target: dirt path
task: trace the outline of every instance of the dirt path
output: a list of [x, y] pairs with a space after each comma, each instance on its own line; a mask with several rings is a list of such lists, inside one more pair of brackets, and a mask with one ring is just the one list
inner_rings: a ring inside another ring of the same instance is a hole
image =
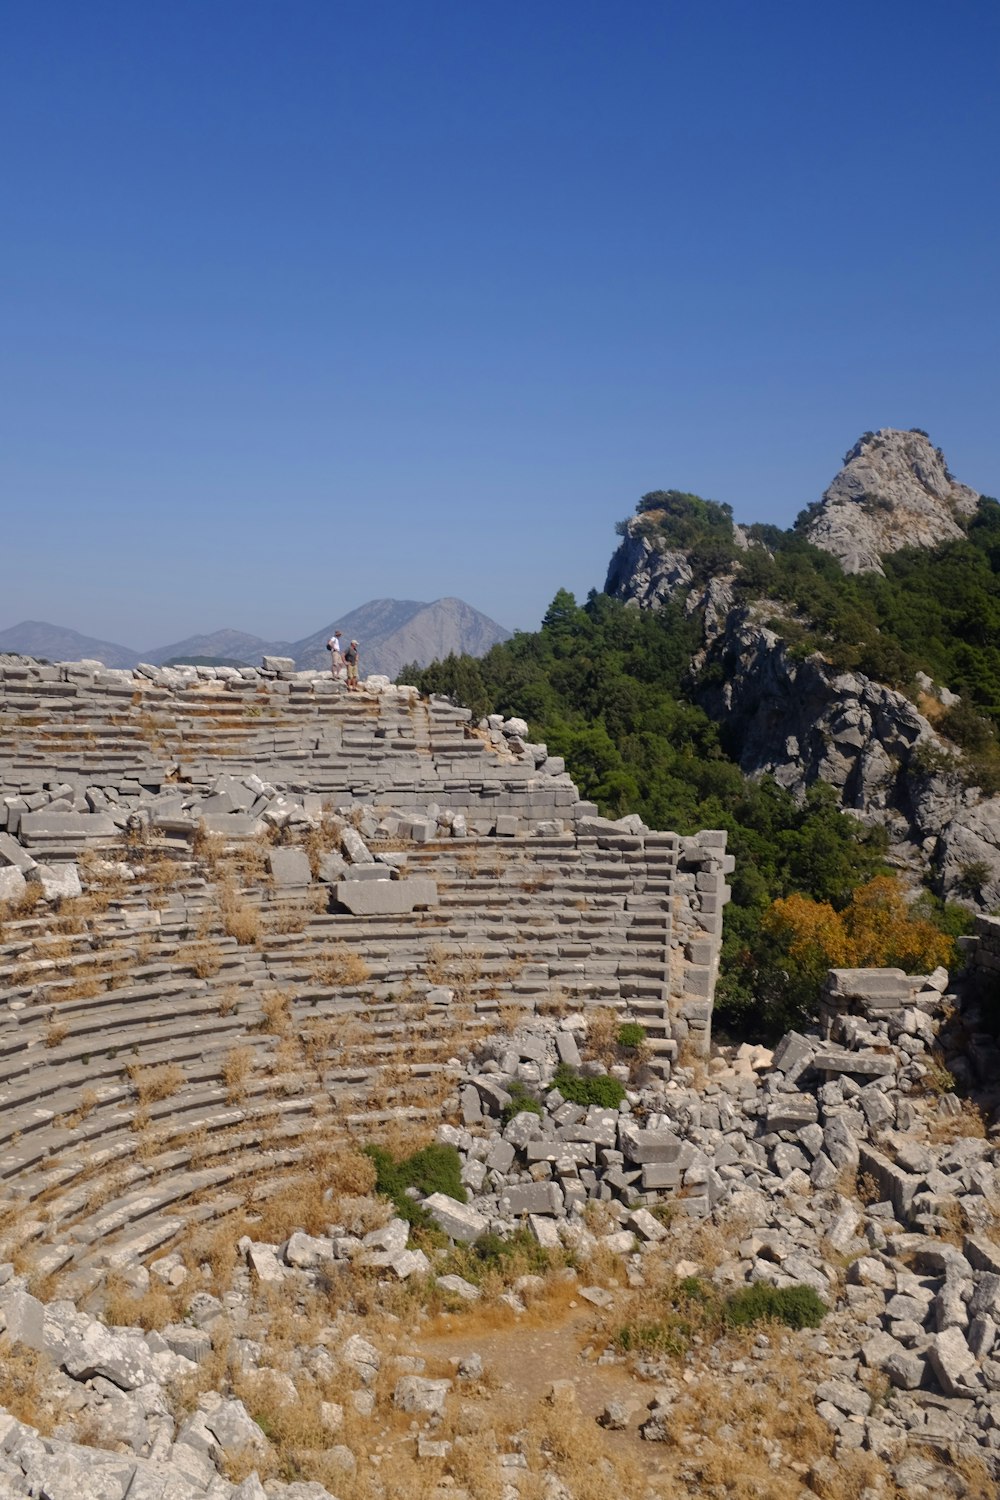
[[[420, 1353], [441, 1375], [454, 1373], [452, 1361], [477, 1353], [483, 1360], [484, 1376], [493, 1387], [509, 1387], [508, 1397], [524, 1409], [526, 1424], [532, 1410], [545, 1400], [554, 1381], [572, 1381], [579, 1413], [594, 1424], [605, 1442], [608, 1454], [627, 1455], [651, 1475], [661, 1468], [661, 1454], [638, 1436], [638, 1425], [655, 1388], [635, 1378], [626, 1365], [618, 1362], [598, 1363], [598, 1354], [605, 1341], [601, 1335], [601, 1315], [576, 1297], [562, 1304], [541, 1303], [519, 1317], [509, 1315], [511, 1321], [499, 1321], [495, 1311], [485, 1316], [473, 1311], [441, 1318], [416, 1341]], [[610, 1402], [629, 1402], [636, 1410], [625, 1432], [597, 1428], [597, 1419]]]

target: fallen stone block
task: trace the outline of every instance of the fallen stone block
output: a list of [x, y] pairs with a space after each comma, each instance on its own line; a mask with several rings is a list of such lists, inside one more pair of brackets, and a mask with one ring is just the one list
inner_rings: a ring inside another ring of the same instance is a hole
[[989, 1316], [996, 1321], [1000, 1321], [1000, 1275], [991, 1272], [979, 1273], [968, 1307], [969, 1315], [974, 1318], [983, 1315]]
[[486, 1232], [489, 1226], [485, 1217], [469, 1206], [438, 1192], [423, 1200], [423, 1205], [430, 1214], [437, 1226], [452, 1239], [470, 1243]]
[[542, 1248], [551, 1249], [558, 1249], [561, 1243], [558, 1228], [553, 1218], [537, 1214], [529, 1214], [528, 1219], [529, 1227], [536, 1241]]
[[261, 820], [249, 814], [237, 813], [228, 814], [205, 814], [200, 817], [200, 825], [203, 832], [221, 837], [228, 840], [245, 840], [257, 837], [262, 830]]
[[278, 1260], [274, 1249], [268, 1245], [250, 1242], [247, 1251], [247, 1261], [253, 1276], [262, 1284], [280, 1284], [284, 1279], [284, 1272]]
[[157, 1380], [158, 1373], [155, 1359], [138, 1330], [119, 1331], [106, 1328], [95, 1321], [88, 1323], [82, 1334], [68, 1339], [63, 1350], [61, 1363], [68, 1374], [75, 1380], [86, 1381], [101, 1375], [124, 1391], [132, 1391]]
[[290, 1237], [285, 1247], [284, 1258], [287, 1264], [299, 1268], [314, 1268], [333, 1258], [334, 1254], [332, 1242], [328, 1239], [311, 1236], [301, 1231], [296, 1231]]
[[267, 857], [267, 865], [274, 885], [279, 888], [304, 887], [310, 884], [312, 876], [308, 854], [304, 849], [276, 847], [270, 850]]
[[977, 1270], [1000, 1274], [1000, 1247], [983, 1234], [966, 1236], [963, 1245], [964, 1254], [971, 1266]]
[[368, 848], [358, 832], [352, 826], [345, 826], [341, 832], [341, 850], [351, 864], [369, 864], [374, 863], [374, 856]]
[[27, 888], [25, 877], [21, 870], [14, 865], [0, 867], [0, 902], [18, 901], [24, 894]]
[[514, 1185], [507, 1188], [500, 1197], [499, 1206], [501, 1214], [517, 1217], [530, 1214], [553, 1215], [562, 1214], [564, 1207], [563, 1193], [558, 1184], [550, 1181], [542, 1181], [537, 1183]]
[[24, 812], [21, 817], [19, 831], [22, 842], [29, 846], [51, 842], [63, 843], [80, 842], [102, 838], [114, 838], [117, 832], [114, 822], [110, 817], [98, 814], [40, 811], [34, 812]]
[[768, 1107], [766, 1117], [766, 1128], [769, 1133], [785, 1130], [795, 1131], [818, 1120], [818, 1107], [816, 1099], [811, 1095], [788, 1094], [779, 1096]]
[[961, 1395], [964, 1389], [962, 1378], [975, 1368], [975, 1357], [969, 1347], [963, 1333], [958, 1328], [952, 1327], [933, 1336], [927, 1351], [929, 1363], [943, 1391], [949, 1396]]
[[511, 1101], [511, 1096], [503, 1087], [488, 1076], [477, 1076], [471, 1081], [477, 1090], [488, 1114], [495, 1116], [501, 1115], [504, 1109]]
[[639, 1165], [650, 1163], [675, 1162], [679, 1159], [681, 1148], [681, 1139], [672, 1132], [665, 1130], [645, 1130], [630, 1123], [621, 1125], [618, 1132], [620, 1148], [626, 1159]]
[[[524, 1150], [528, 1143], [542, 1134], [542, 1120], [534, 1111], [524, 1110], [515, 1115], [504, 1128], [503, 1137], [517, 1150]], [[553, 1151], [557, 1149], [560, 1143], [553, 1137]]]
[[318, 870], [318, 879], [327, 884], [335, 884], [346, 876], [349, 867], [343, 856], [334, 851], [330, 851], [320, 858]]
[[453, 1273], [436, 1277], [436, 1284], [444, 1291], [460, 1298], [464, 1301], [473, 1302], [479, 1299], [481, 1294], [477, 1287], [460, 1276]]
[[394, 881], [390, 879], [364, 880], [341, 880], [336, 884], [335, 893], [337, 902], [356, 916], [407, 914], [419, 907], [429, 907], [437, 904], [437, 882], [428, 876], [415, 876]]
[[393, 1398], [394, 1405], [400, 1410], [407, 1413], [438, 1415], [443, 1413], [446, 1400], [452, 1384], [449, 1379], [431, 1379], [414, 1375], [407, 1375], [400, 1378], [395, 1387]]
[[366, 1384], [370, 1384], [377, 1374], [381, 1364], [381, 1356], [377, 1348], [359, 1334], [353, 1334], [345, 1342], [340, 1351], [341, 1358], [355, 1370]]
[[52, 865], [39, 863], [27, 873], [27, 883], [40, 886], [46, 900], [60, 900], [73, 899], [82, 895], [82, 888], [76, 863]]
[[413, 1275], [426, 1275], [430, 1273], [431, 1264], [425, 1253], [421, 1250], [402, 1250], [388, 1261], [389, 1266], [400, 1280], [404, 1280]]
[[907, 1222], [915, 1196], [921, 1184], [921, 1178], [903, 1172], [883, 1155], [863, 1143], [859, 1148], [859, 1166], [861, 1171], [870, 1175], [876, 1183], [884, 1200], [891, 1202], [895, 1213], [902, 1222]]
[[911, 980], [901, 969], [834, 969], [830, 971], [826, 983], [826, 994], [842, 1002], [855, 1002], [877, 1009], [894, 1009], [906, 1004], [910, 1000]]
[[34, 866], [35, 861], [24, 849], [19, 842], [7, 833], [0, 833], [0, 867], [13, 866], [25, 874]]
[[682, 1174], [679, 1164], [662, 1162], [645, 1164], [642, 1168], [641, 1185], [643, 1193], [662, 1191], [676, 1188], [680, 1186]]
[[578, 1067], [581, 1061], [578, 1044], [575, 1036], [571, 1031], [561, 1030], [556, 1033], [555, 1039], [558, 1057], [561, 1062], [573, 1067]]
[[825, 1048], [814, 1055], [811, 1067], [816, 1071], [832, 1075], [843, 1075], [875, 1077], [885, 1076], [895, 1071], [896, 1063], [892, 1056], [870, 1051], [856, 1051], [834, 1048]]

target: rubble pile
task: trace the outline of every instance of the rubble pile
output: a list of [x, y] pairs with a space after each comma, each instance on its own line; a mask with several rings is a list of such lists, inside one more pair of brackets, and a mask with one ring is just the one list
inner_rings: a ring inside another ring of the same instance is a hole
[[[677, 1226], [691, 1216], [737, 1227], [720, 1265], [677, 1264], [677, 1273], [710, 1278], [724, 1292], [756, 1282], [813, 1288], [831, 1310], [819, 1330], [797, 1335], [824, 1366], [813, 1399], [834, 1440], [834, 1458], [866, 1450], [887, 1464], [903, 1494], [938, 1494], [959, 1460], [976, 1460], [1000, 1477], [1000, 1249], [995, 1228], [1000, 1192], [1000, 1115], [984, 1134], [964, 1133], [965, 1112], [943, 1069], [965, 1055], [941, 1051], [942, 1025], [958, 1003], [942, 970], [920, 981], [893, 971], [833, 971], [822, 1031], [789, 1033], [773, 1051], [745, 1045], [715, 1059], [703, 1081], [678, 1068], [667, 1083], [616, 1064], [624, 1095], [617, 1107], [573, 1104], [553, 1081], [605, 1077], [586, 1056], [586, 1017], [575, 1014], [496, 1035], [470, 1059], [447, 1110], [463, 1122], [439, 1126], [436, 1138], [459, 1154], [466, 1204], [437, 1191], [422, 1201], [437, 1227], [460, 1245], [526, 1228], [542, 1247], [567, 1250], [581, 1268], [601, 1249], [616, 1254], [640, 1307], [651, 1256], [677, 1252]], [[230, 1484], [215, 1468], [221, 1453], [263, 1441], [244, 1404], [223, 1390], [202, 1397], [196, 1412], [179, 1426], [170, 1415], [166, 1386], [209, 1355], [213, 1334], [225, 1321], [245, 1371], [261, 1373], [261, 1346], [246, 1334], [256, 1288], [291, 1288], [300, 1295], [348, 1267], [394, 1285], [412, 1278], [436, 1284], [456, 1308], [477, 1301], [480, 1289], [460, 1276], [439, 1271], [440, 1252], [413, 1248], [409, 1223], [397, 1216], [372, 1231], [332, 1223], [322, 1235], [295, 1232], [281, 1244], [241, 1240], [242, 1270], [222, 1300], [193, 1285], [187, 1316], [157, 1333], [110, 1328], [65, 1302], [43, 1306], [8, 1266], [0, 1271], [0, 1313], [9, 1339], [50, 1356], [66, 1413], [84, 1412], [121, 1451], [93, 1456], [58, 1433], [43, 1439], [9, 1417], [0, 1447], [0, 1470], [10, 1494], [42, 1494], [46, 1475], [57, 1473], [83, 1497], [99, 1464], [103, 1495], [159, 1494], [238, 1500], [286, 1494], [280, 1482]], [[420, 1451], [440, 1458], [433, 1428], [460, 1393], [460, 1380], [425, 1379], [422, 1364], [369, 1341], [358, 1318], [338, 1312], [316, 1349], [298, 1351], [301, 1368], [343, 1369], [346, 1400], [370, 1411], [378, 1369], [395, 1359], [394, 1405], [418, 1419]], [[663, 1356], [638, 1363], [635, 1398], [604, 1414], [605, 1426], [636, 1427], [649, 1443], [668, 1439], [672, 1410], [686, 1395], [675, 1364]], [[137, 1292], [182, 1284], [191, 1275], [178, 1254], [168, 1253], [120, 1268]], [[579, 1298], [606, 1309], [621, 1296], [580, 1280]], [[527, 1285], [503, 1294], [512, 1316], [524, 1312]], [[971, 1001], [965, 1017], [976, 1035], [984, 1018]], [[717, 1372], [729, 1384], [747, 1376], [743, 1365]], [[766, 1363], [771, 1345], [761, 1335], [755, 1353]], [[884, 1398], [872, 1397], [874, 1375], [884, 1379]], [[467, 1368], [479, 1372], [482, 1361], [470, 1347]], [[337, 1413], [331, 1412], [331, 1449], [336, 1446]]]

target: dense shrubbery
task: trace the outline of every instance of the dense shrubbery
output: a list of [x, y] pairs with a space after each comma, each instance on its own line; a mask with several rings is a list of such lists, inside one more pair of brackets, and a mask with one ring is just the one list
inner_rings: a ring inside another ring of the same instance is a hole
[[416, 1188], [423, 1196], [441, 1192], [463, 1203], [467, 1201], [466, 1189], [461, 1180], [461, 1159], [455, 1147], [439, 1144], [431, 1144], [402, 1159], [396, 1159], [383, 1147], [372, 1145], [363, 1148], [376, 1167], [376, 1191], [392, 1200], [398, 1214], [412, 1224], [427, 1227], [430, 1223], [430, 1215], [406, 1190]]
[[[700, 625], [676, 599], [659, 612], [632, 609], [593, 591], [582, 608], [570, 592], [559, 590], [537, 633], [520, 633], [479, 660], [453, 656], [424, 670], [408, 666], [401, 676], [427, 692], [449, 693], [481, 715], [492, 711], [528, 717], [531, 733], [564, 758], [582, 793], [611, 817], [636, 810], [650, 826], [690, 833], [706, 827], [727, 829], [736, 864], [716, 1000], [718, 1021], [745, 1032], [777, 1032], [815, 1005], [805, 963], [793, 959], [781, 931], [763, 921], [773, 902], [798, 895], [843, 914], [856, 890], [884, 872], [885, 835], [841, 814], [831, 788], [814, 785], [801, 806], [772, 780], [747, 781], [729, 754], [720, 730], [690, 698], [689, 668], [700, 641]], [[676, 491], [654, 491], [639, 503], [640, 524], [691, 556], [696, 575], [734, 565], [737, 591], [748, 599], [773, 599], [780, 610], [773, 622], [798, 655], [819, 649], [837, 668], [857, 669], [914, 693], [918, 669], [963, 695], [962, 705], [939, 714], [939, 728], [964, 749], [965, 775], [990, 792], [1000, 788], [1000, 503], [986, 500], [964, 539], [936, 549], [903, 551], [886, 560], [886, 575], [845, 576], [836, 560], [807, 542], [800, 531], [750, 526], [751, 550], [736, 549], [730, 508]], [[927, 898], [919, 915], [952, 937], [962, 928], [961, 914]], [[724, 664], [710, 661], [701, 676], [725, 675]], [[816, 972], [826, 961], [818, 944], [810, 960]], [[943, 755], [926, 774], [952, 768]]]
[[766, 1283], [758, 1282], [740, 1289], [729, 1297], [724, 1305], [723, 1316], [726, 1325], [733, 1327], [746, 1327], [762, 1321], [780, 1322], [793, 1329], [818, 1327], [829, 1309], [812, 1287], [801, 1285], [777, 1288]]
[[581, 1075], [566, 1064], [560, 1064], [556, 1071], [554, 1085], [566, 1100], [582, 1106], [596, 1106], [609, 1109], [617, 1109], [626, 1095], [624, 1086], [616, 1079], [606, 1075]]

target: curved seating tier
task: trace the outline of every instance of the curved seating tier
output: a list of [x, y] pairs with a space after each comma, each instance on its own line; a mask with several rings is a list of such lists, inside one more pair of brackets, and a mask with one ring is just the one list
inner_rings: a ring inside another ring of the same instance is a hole
[[[693, 946], [718, 930], [704, 896], [721, 886], [719, 841], [602, 829], [559, 766], [550, 772], [470, 731], [465, 712], [406, 693], [347, 697], [330, 682], [251, 678], [168, 688], [146, 678], [16, 664], [0, 668], [2, 791], [30, 801], [52, 786], [87, 787], [107, 796], [120, 826], [148, 788], [209, 786], [221, 770], [254, 775], [344, 810], [365, 802], [412, 810], [447, 806], [467, 815], [468, 836], [392, 843], [406, 876], [430, 876], [437, 899], [407, 914], [354, 916], [319, 882], [291, 890], [260, 876], [261, 862], [172, 835], [134, 844], [127, 828], [86, 842], [81, 898], [0, 909], [0, 1225], [3, 1241], [40, 1275], [61, 1271], [77, 1287], [106, 1267], [157, 1247], [257, 1196], [333, 1142], [370, 1138], [391, 1121], [436, 1122], [456, 1083], [455, 1057], [522, 1011], [607, 1006], [644, 1022], [655, 1064], [667, 1073], [684, 1030], [684, 1007], [703, 1004], [701, 993], [684, 994], [691, 967], [712, 968]], [[79, 858], [81, 847], [53, 840], [33, 857]], [[135, 878], [114, 869], [124, 859]]]

